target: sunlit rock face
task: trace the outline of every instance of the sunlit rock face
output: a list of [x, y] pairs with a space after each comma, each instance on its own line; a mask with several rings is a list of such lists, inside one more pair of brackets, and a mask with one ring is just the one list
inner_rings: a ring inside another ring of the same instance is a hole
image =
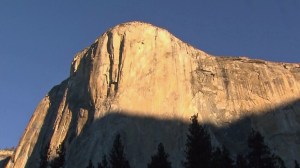
[[170, 156], [173, 167], [181, 167], [181, 162], [184, 158], [185, 138], [190, 116], [198, 113], [200, 122], [209, 125], [214, 145], [224, 145], [231, 150], [233, 156], [238, 153], [246, 152], [246, 139], [251, 128], [258, 130], [264, 135], [267, 143], [275, 153], [280, 155], [289, 167], [300, 154], [300, 64], [278, 63], [249, 59], [245, 57], [216, 57], [199, 50], [181, 41], [165, 30], [146, 23], [136, 22], [131, 22], [119, 25], [109, 30], [100, 37], [89, 47], [78, 53], [72, 62], [70, 76], [59, 85], [55, 86], [38, 105], [26, 129], [14, 155], [6, 167], [39, 167], [42, 156], [48, 155], [49, 161], [56, 157], [56, 149], [60, 144], [64, 144], [66, 148], [66, 167], [86, 167], [91, 159], [95, 165], [101, 160], [103, 155], [109, 153], [115, 135], [119, 133], [125, 146], [126, 155], [132, 167], [145, 167], [156, 150], [157, 144], [162, 142]]

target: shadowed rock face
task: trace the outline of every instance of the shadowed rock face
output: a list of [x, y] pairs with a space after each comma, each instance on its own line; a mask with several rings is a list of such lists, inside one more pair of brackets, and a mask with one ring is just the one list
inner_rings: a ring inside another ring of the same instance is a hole
[[178, 39], [165, 30], [145, 23], [132, 22], [119, 25], [109, 30], [100, 37], [90, 46], [77, 54], [72, 63], [70, 77], [54, 88], [41, 101], [37, 107], [24, 133], [16, 150], [7, 167], [39, 167], [41, 156], [49, 155], [48, 161], [56, 157], [56, 149], [60, 144], [64, 144], [66, 148], [66, 167], [86, 167], [91, 158], [95, 165], [101, 158], [103, 154], [108, 154], [114, 138], [117, 133], [121, 133], [122, 140], [125, 146], [126, 153], [132, 167], [145, 167], [151, 156], [155, 151], [158, 143], [163, 142], [174, 167], [181, 167], [180, 163], [184, 155], [184, 147], [188, 121], [191, 115], [198, 113], [200, 121], [208, 125], [215, 145], [224, 144], [234, 153], [246, 151], [246, 139], [251, 127], [260, 131], [265, 137], [267, 143], [273, 151], [281, 156], [289, 166], [300, 156], [300, 65], [296, 64], [267, 62], [262, 60], [254, 60], [243, 57], [216, 57], [194, 48]]
[[5, 166], [11, 157], [13, 153], [13, 149], [7, 149], [3, 150], [0, 150], [0, 167], [5, 167]]

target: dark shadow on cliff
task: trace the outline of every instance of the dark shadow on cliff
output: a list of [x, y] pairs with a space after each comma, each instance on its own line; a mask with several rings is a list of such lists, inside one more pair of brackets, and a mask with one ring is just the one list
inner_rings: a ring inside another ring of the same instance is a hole
[[[91, 72], [93, 67], [93, 62], [92, 55], [96, 52], [98, 45], [94, 42], [84, 55], [79, 64], [76, 71], [70, 75], [69, 82], [69, 89], [67, 93], [66, 98], [68, 103], [68, 107], [72, 113], [72, 116], [69, 128], [67, 132], [66, 138], [65, 138], [63, 143], [68, 144], [72, 142], [72, 140], [79, 134], [74, 130], [77, 130], [77, 123], [81, 117], [87, 117], [88, 121], [86, 122], [88, 123], [92, 122], [95, 111], [93, 102], [91, 99], [89, 84]], [[83, 110], [87, 114], [81, 114]], [[76, 70], [71, 70], [74, 71]]]
[[[71, 117], [72, 116], [69, 128], [67, 132], [66, 138], [61, 142], [62, 145], [70, 143], [76, 136], [76, 132], [72, 128], [76, 127], [76, 124], [78, 120], [80, 109], [84, 109], [89, 111], [88, 123], [92, 122], [94, 114], [94, 106], [92, 103], [90, 94], [84, 94], [90, 92], [88, 91], [90, 74], [92, 66], [92, 60], [91, 56], [97, 49], [96, 42], [84, 53], [84, 57], [79, 64], [76, 71], [72, 68], [71, 71], [75, 72], [71, 74], [69, 78], [64, 81], [60, 84], [52, 88], [48, 95], [50, 101], [50, 105], [46, 115], [40, 132], [38, 136], [37, 142], [41, 142], [35, 145], [32, 151], [32, 153], [29, 157], [25, 167], [35, 167], [40, 166], [41, 161], [46, 159], [49, 151], [49, 145], [52, 137], [55, 132], [54, 127], [57, 118], [59, 114], [58, 111], [60, 110], [66, 113], [66, 107], [61, 107], [61, 105], [68, 107], [72, 113]], [[88, 77], [86, 80], [77, 78], [82, 78], [82, 76]], [[64, 98], [66, 101], [64, 102], [70, 102], [69, 104], [63, 102]], [[61, 128], [58, 132], [61, 133]], [[76, 83], [74, 81], [80, 81]]]
[[[69, 159], [68, 167], [83, 167], [87, 166], [89, 159], [93, 160], [94, 164], [100, 161], [103, 155], [108, 153], [111, 148], [114, 137], [120, 133], [125, 146], [125, 150], [131, 165], [135, 165], [135, 167], [144, 167], [149, 162], [151, 154], [155, 153], [158, 143], [162, 142], [166, 150], [170, 155], [170, 159], [174, 167], [181, 167], [181, 162], [184, 156], [185, 144], [187, 130], [189, 123], [176, 119], [161, 119], [153, 117], [146, 117], [127, 115], [131, 112], [121, 112], [115, 111], [107, 114], [99, 119], [88, 121], [82, 133], [77, 136], [73, 136], [66, 150], [66, 163]], [[280, 155], [286, 162], [289, 167], [297, 158], [300, 146], [300, 130], [298, 130], [300, 123], [300, 100], [297, 100], [268, 111], [255, 112], [256, 115], [252, 115], [246, 116], [237, 121], [230, 123], [224, 123], [219, 127], [211, 123], [202, 123], [208, 126], [212, 137], [212, 142], [215, 146], [224, 145], [230, 150], [232, 155], [240, 153], [244, 154], [248, 151], [246, 141], [252, 127], [264, 135], [268, 145], [274, 153], [284, 153], [285, 155]], [[45, 147], [49, 140], [50, 135], [45, 135], [46, 130], [52, 129], [53, 123], [52, 121], [54, 116], [47, 114], [45, 121], [51, 121], [49, 125], [44, 125], [38, 139]], [[31, 162], [38, 161], [30, 156], [26, 167], [32, 166]], [[35, 146], [33, 152], [41, 150], [41, 146]], [[56, 109], [55, 108], [48, 111], [54, 113]], [[137, 111], [133, 113], [139, 114]], [[292, 146], [287, 145], [292, 143]]]
[[51, 90], [48, 94], [50, 102], [50, 106], [44, 119], [42, 127], [40, 132], [38, 136], [37, 142], [32, 151], [32, 153], [29, 157], [25, 167], [36, 167], [40, 165], [40, 158], [47, 158], [47, 154], [49, 146], [49, 143], [53, 134], [54, 129], [53, 131], [55, 121], [58, 113], [59, 107], [60, 104], [63, 99], [65, 91], [66, 91], [68, 80], [64, 80], [61, 84], [54, 87]]
[[4, 168], [5, 166], [5, 164], [6, 166], [8, 162], [11, 158], [12, 157], [8, 157], [2, 160], [0, 160], [0, 167], [2, 168], [3, 167]]
[[[81, 134], [75, 138], [70, 147], [69, 154], [66, 160], [70, 159], [75, 165], [80, 167], [87, 165], [89, 159], [93, 160], [95, 163], [99, 162], [103, 155], [108, 153], [111, 147], [113, 139], [119, 132], [125, 145], [126, 153], [131, 163], [137, 167], [144, 167], [150, 158], [149, 153], [154, 153], [158, 143], [162, 142], [170, 155], [170, 159], [175, 167], [180, 167], [184, 154], [186, 134], [189, 123], [176, 119], [160, 119], [153, 117], [145, 117], [128, 115], [124, 112], [111, 112], [103, 117], [95, 121]], [[264, 135], [268, 145], [269, 145], [275, 154], [284, 152], [287, 155], [281, 156], [284, 160], [288, 161], [287, 165], [292, 164], [294, 160], [298, 159], [295, 154], [299, 151], [300, 145], [300, 130], [297, 130], [297, 124], [299, 127], [300, 121], [300, 100], [278, 107], [269, 111], [262, 111], [258, 113], [261, 115], [253, 115], [247, 116], [237, 121], [230, 123], [223, 123], [223, 127], [218, 127], [210, 123], [202, 123], [208, 126], [212, 136], [212, 142], [215, 146], [224, 145], [230, 150], [233, 156], [239, 153], [244, 154], [248, 152], [247, 145], [247, 139], [252, 127], [259, 131]], [[82, 159], [83, 153], [86, 158]], [[292, 136], [296, 141], [291, 140]], [[290, 146], [287, 143], [295, 145]]]

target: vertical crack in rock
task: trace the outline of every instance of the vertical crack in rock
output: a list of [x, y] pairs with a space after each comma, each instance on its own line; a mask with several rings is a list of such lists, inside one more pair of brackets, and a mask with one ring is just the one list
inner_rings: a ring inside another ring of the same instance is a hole
[[226, 98], [228, 99], [229, 97], [228, 88], [229, 82], [228, 84], [227, 77], [228, 77], [226, 73], [226, 68], [225, 70], [224, 64], [223, 66], [221, 61], [223, 60], [219, 60], [217, 57], [216, 59], [215, 62], [216, 60], [217, 72], [217, 76], [220, 77], [223, 83], [223, 87], [224, 87], [226, 94]]
[[115, 83], [115, 93], [117, 93], [118, 92], [119, 84], [121, 76], [124, 63], [123, 55], [124, 51], [124, 47], [125, 39], [126, 34], [125, 33], [122, 37], [120, 44], [119, 53], [119, 59], [118, 68], [117, 81]]
[[107, 49], [109, 56], [109, 60], [110, 64], [109, 69], [108, 84], [107, 93], [107, 97], [111, 96], [110, 95], [111, 89], [111, 87], [113, 83], [112, 78], [113, 72], [114, 58], [114, 54], [113, 50], [114, 52], [113, 40], [113, 36], [112, 32], [108, 32], [107, 35], [108, 36]]
[[[108, 98], [111, 94], [112, 95], [114, 96], [118, 91], [119, 87], [119, 83], [121, 76], [123, 65], [124, 59], [123, 61], [123, 57], [125, 38], [125, 34], [121, 37], [119, 49], [119, 56], [117, 61], [118, 61], [117, 65], [115, 65], [115, 62], [117, 58], [115, 58], [114, 51], [114, 44], [113, 34], [112, 32], [108, 32], [107, 35], [108, 36], [107, 49], [109, 56], [109, 71], [108, 80], [107, 84], [108, 84], [107, 92], [107, 96]], [[113, 91], [114, 93], [112, 94], [111, 92]]]
[[[72, 113], [71, 116], [71, 120], [69, 125], [67, 129], [68, 129], [66, 137], [68, 140], [65, 142], [71, 143], [75, 137], [77, 137], [86, 126], [94, 120], [94, 115], [95, 111], [94, 109], [95, 105], [91, 93], [91, 89], [89, 83], [91, 79], [91, 72], [93, 68], [93, 59], [97, 53], [99, 42], [97, 41], [88, 49], [81, 61], [79, 65], [79, 69], [80, 73], [78, 78], [85, 79], [81, 82], [74, 82], [73, 86], [67, 96], [69, 104], [69, 108]], [[74, 81], [78, 81], [78, 79], [73, 79]]]
[[225, 88], [227, 99], [229, 99], [229, 81], [227, 73], [225, 67], [221, 67], [221, 73], [223, 80]]

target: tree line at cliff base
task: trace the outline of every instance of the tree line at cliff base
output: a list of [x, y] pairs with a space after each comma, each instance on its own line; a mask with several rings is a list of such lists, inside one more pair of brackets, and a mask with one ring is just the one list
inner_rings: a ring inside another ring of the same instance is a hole
[[[199, 124], [197, 115], [193, 115], [190, 120], [191, 120], [189, 127], [186, 141], [185, 158], [182, 162], [182, 167], [187, 168], [284, 168], [286, 167], [282, 159], [278, 156], [271, 152], [270, 148], [265, 144], [263, 136], [259, 132], [252, 129], [247, 141], [249, 150], [248, 154], [239, 154], [233, 159], [229, 151], [225, 146], [219, 147], [213, 147], [211, 143], [211, 138], [206, 126]], [[104, 155], [101, 162], [94, 166], [92, 160], [90, 160], [86, 168], [130, 168], [130, 164], [126, 157], [120, 134], [115, 137], [112, 148], [108, 156]], [[169, 155], [165, 150], [163, 144], [159, 142], [157, 152], [149, 158], [149, 162], [146, 166], [149, 168], [172, 168], [172, 164], [169, 160]], [[57, 150], [58, 157], [49, 163], [47, 162], [47, 158], [43, 157], [40, 163], [41, 168], [47, 167], [48, 164], [53, 168], [59, 168], [64, 167], [65, 158], [64, 160], [65, 150], [62, 144]], [[300, 168], [298, 163], [295, 159], [294, 168]]]

